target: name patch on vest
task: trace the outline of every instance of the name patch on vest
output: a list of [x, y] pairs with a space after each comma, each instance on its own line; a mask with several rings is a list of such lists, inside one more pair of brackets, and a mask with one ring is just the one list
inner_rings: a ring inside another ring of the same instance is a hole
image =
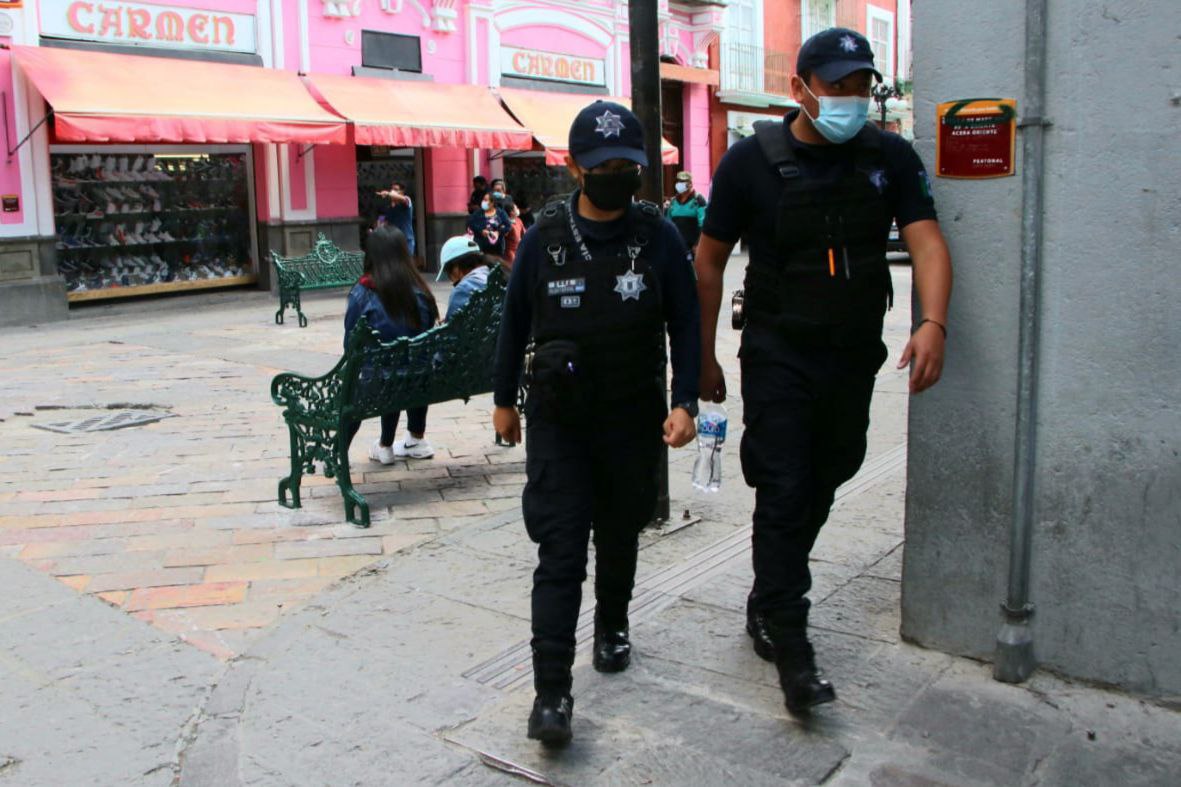
[[[585, 278], [571, 278], [549, 281], [547, 285], [548, 294], [552, 296], [557, 295], [579, 295], [585, 293], [586, 289]], [[570, 308], [565, 306], [565, 299], [563, 299], [563, 308]]]
[[560, 300], [560, 307], [563, 309], [571, 309], [580, 308], [581, 304], [581, 297], [578, 295], [563, 295]]

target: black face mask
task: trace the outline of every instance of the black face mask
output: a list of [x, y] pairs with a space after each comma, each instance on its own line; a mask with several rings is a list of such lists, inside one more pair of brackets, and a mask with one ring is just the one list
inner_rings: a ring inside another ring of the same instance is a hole
[[614, 211], [627, 207], [642, 184], [641, 176], [639, 170], [625, 170], [627, 171], [599, 174], [587, 172], [583, 177], [583, 191], [594, 206], [605, 211]]

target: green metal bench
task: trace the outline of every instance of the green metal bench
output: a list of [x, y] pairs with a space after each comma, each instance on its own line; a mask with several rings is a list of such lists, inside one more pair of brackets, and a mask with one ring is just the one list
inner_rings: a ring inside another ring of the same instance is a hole
[[320, 232], [311, 252], [299, 257], [284, 257], [271, 250], [271, 256], [279, 287], [280, 306], [275, 315], [275, 322], [283, 325], [285, 309], [291, 305], [297, 311], [299, 327], [307, 327], [308, 321], [301, 309], [301, 291], [340, 287], [355, 284], [363, 272], [364, 252], [342, 250]]
[[492, 390], [494, 356], [506, 286], [504, 271], [498, 267], [490, 273], [487, 289], [477, 293], [449, 322], [413, 337], [383, 342], [362, 318], [349, 336], [344, 355], [328, 374], [314, 378], [292, 373], [281, 373], [271, 380], [271, 398], [281, 408], [290, 433], [291, 474], [278, 483], [278, 503], [289, 508], [300, 508], [300, 485], [303, 474], [314, 474], [316, 461], [323, 463], [325, 477], [335, 478], [342, 494], [347, 521], [362, 527], [370, 526], [369, 504], [353, 486], [346, 446], [346, 424], [380, 416], [385, 413], [472, 397]]

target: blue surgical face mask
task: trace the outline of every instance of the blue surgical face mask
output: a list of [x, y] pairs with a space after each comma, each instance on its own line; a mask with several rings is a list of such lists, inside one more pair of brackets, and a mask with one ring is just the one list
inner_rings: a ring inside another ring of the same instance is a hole
[[[805, 85], [805, 89], [819, 102], [819, 117], [808, 116], [816, 130], [829, 141], [835, 144], [842, 144], [852, 139], [868, 123], [869, 98], [857, 96], [817, 96]], [[806, 115], [808, 111], [801, 106]]]

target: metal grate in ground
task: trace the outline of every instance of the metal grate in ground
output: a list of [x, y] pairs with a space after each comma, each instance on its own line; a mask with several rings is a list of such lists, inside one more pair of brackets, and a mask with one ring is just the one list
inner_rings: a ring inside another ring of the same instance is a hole
[[43, 424], [32, 424], [36, 428], [64, 434], [92, 433], [141, 426], [159, 421], [165, 418], [174, 417], [173, 413], [158, 411], [132, 410], [117, 410], [84, 418]]

